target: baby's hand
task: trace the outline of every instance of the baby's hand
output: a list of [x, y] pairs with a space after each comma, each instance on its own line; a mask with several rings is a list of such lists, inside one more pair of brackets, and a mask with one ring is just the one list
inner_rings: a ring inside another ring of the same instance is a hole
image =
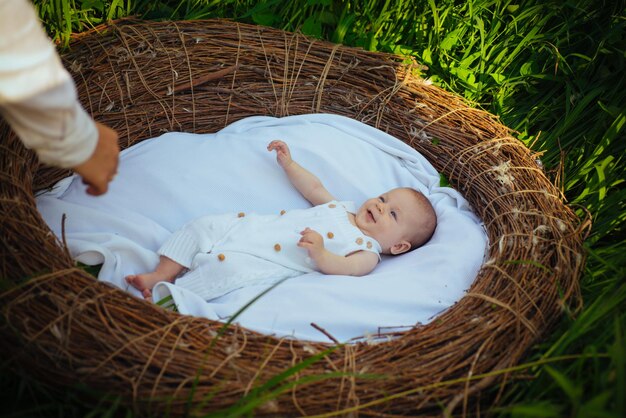
[[297, 245], [306, 249], [310, 257], [315, 260], [323, 253], [324, 249], [324, 245], [322, 236], [317, 232], [307, 227], [302, 231], [300, 233], [302, 236]]
[[284, 142], [280, 140], [273, 140], [267, 147], [268, 151], [273, 151], [274, 149], [277, 153], [277, 161], [280, 166], [284, 168], [288, 166], [292, 161], [290, 151], [288, 145]]

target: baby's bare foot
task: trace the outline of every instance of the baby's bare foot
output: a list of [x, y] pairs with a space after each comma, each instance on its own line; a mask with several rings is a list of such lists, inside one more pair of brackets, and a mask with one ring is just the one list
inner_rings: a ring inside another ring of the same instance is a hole
[[134, 275], [129, 275], [125, 277], [126, 282], [133, 286], [138, 290], [143, 292], [143, 291], [152, 289], [156, 283], [164, 280], [165, 279], [155, 272], [149, 272], [151, 273], [146, 273]]

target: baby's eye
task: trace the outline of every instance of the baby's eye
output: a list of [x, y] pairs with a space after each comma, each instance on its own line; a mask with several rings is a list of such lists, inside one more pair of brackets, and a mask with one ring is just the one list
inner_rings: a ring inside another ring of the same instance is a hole
[[397, 216], [395, 211], [391, 211], [391, 214], [393, 218], [397, 220]]
[[381, 196], [380, 195], [379, 200], [384, 203], [385, 201], [383, 196]]

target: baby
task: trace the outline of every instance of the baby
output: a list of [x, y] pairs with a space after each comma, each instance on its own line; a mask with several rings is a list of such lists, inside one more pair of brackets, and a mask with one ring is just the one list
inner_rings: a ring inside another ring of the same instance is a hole
[[276, 151], [277, 161], [295, 188], [312, 204], [313, 208], [292, 210], [275, 215], [244, 214], [208, 215], [192, 221], [173, 234], [158, 251], [160, 258], [156, 269], [152, 272], [126, 276], [126, 281], [142, 292], [145, 298], [151, 298], [154, 285], [161, 281], [173, 282], [194, 292], [207, 301], [244, 286], [258, 284], [272, 284], [283, 279], [314, 271], [326, 274], [361, 276], [370, 273], [380, 261], [380, 253], [398, 255], [420, 246], [429, 240], [436, 228], [436, 214], [428, 199], [418, 191], [408, 188], [397, 188], [365, 201], [357, 211], [352, 202], [337, 201], [315, 176], [292, 159], [288, 146], [283, 141], [275, 140], [268, 145], [268, 151]]

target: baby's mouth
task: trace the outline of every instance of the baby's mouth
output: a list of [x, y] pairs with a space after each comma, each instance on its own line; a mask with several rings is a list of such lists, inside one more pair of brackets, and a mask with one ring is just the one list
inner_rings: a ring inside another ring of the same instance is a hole
[[368, 219], [370, 222], [374, 222], [374, 223], [376, 222], [371, 211], [369, 209], [367, 212]]

